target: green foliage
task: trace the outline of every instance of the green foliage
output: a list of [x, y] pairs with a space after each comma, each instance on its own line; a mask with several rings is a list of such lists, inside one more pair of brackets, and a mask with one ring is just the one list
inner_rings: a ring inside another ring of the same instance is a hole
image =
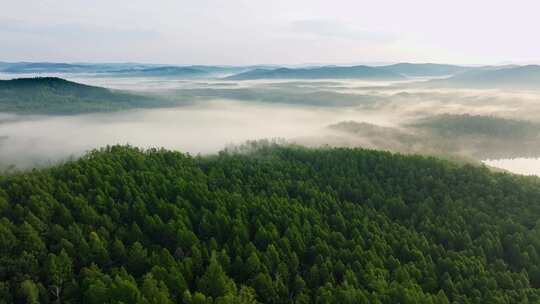
[[[383, 127], [367, 123], [348, 121], [344, 121], [327, 127], [331, 130], [346, 134], [366, 146], [382, 150], [404, 153], [416, 153], [433, 155], [462, 162], [481, 161], [481, 160], [520, 157], [537, 157], [540, 143], [540, 124], [530, 121], [497, 117], [492, 116], [443, 114], [421, 118], [402, 127]], [[344, 140], [343, 145], [349, 144]]]
[[24, 280], [20, 285], [20, 296], [24, 299], [26, 303], [31, 304], [39, 304], [39, 291], [37, 286], [33, 281], [29, 280]]
[[491, 173], [485, 168], [462, 166], [429, 158], [355, 149], [316, 150], [262, 145], [244, 153], [223, 152], [215, 156], [195, 158], [181, 153], [162, 150], [142, 151], [131, 147], [115, 146], [90, 153], [79, 160], [55, 167], [0, 177], [0, 241], [0, 303], [184, 303], [188, 304], [235, 303], [533, 303], [540, 301], [540, 220], [540, 184], [538, 179]]
[[213, 255], [208, 266], [206, 271], [200, 279], [198, 283], [198, 289], [205, 294], [214, 298], [215, 299], [226, 295], [230, 293], [234, 288], [234, 284], [226, 275], [218, 261], [216, 260], [215, 255]]
[[491, 116], [469, 115], [468, 114], [456, 115], [444, 114], [424, 119], [414, 123], [413, 126], [430, 130], [441, 136], [464, 136], [479, 135], [503, 139], [533, 139], [540, 135], [540, 125], [528, 121], [524, 121], [500, 118]]
[[24, 114], [73, 114], [91, 112], [116, 111], [117, 110], [141, 107], [150, 107], [165, 106], [170, 104], [164, 100], [153, 97], [130, 94], [99, 87], [85, 85], [53, 77], [24, 78], [9, 80], [0, 80], [0, 112], [12, 112]]

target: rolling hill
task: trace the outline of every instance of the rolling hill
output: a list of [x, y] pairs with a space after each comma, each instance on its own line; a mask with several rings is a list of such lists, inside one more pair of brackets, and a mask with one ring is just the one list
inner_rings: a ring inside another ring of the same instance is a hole
[[21, 62], [19, 63], [14, 63], [6, 64], [0, 67], [1, 72], [8, 73], [64, 73], [81, 72], [85, 71], [90, 67], [85, 65], [62, 63], [34, 62]]
[[337, 137], [329, 139], [336, 146], [356, 146], [403, 153], [415, 153], [433, 155], [440, 157], [477, 162], [487, 159], [497, 158], [536, 157], [540, 156], [540, 124], [524, 120], [510, 119], [492, 116], [447, 114], [440, 114], [416, 119], [399, 127], [383, 127], [361, 122], [345, 121], [328, 126], [327, 129], [333, 131]]
[[225, 78], [231, 80], [245, 80], [268, 79], [354, 79], [377, 80], [397, 80], [404, 79], [403, 76], [391, 71], [387, 71], [373, 67], [365, 66], [352, 66], [348, 67], [326, 66], [327, 67], [304, 68], [295, 68], [257, 69], [234, 75]]
[[405, 63], [399, 63], [397, 64], [384, 66], [380, 66], [377, 68], [384, 70], [407, 76], [418, 77], [422, 77], [447, 76], [456, 74], [468, 71], [475, 68], [462, 66], [443, 64], [421, 63], [423, 64]]
[[19, 74], [51, 74], [92, 73], [112, 73], [120, 71], [133, 70], [137, 70], [158, 67], [163, 65], [131, 63], [81, 63], [77, 64], [71, 63], [60, 63], [38, 62], [5, 62], [0, 64], [0, 72], [4, 73]]
[[110, 111], [138, 107], [150, 107], [162, 105], [164, 101], [151, 97], [136, 95], [118, 91], [113, 91], [105, 88], [86, 85], [77, 83], [54, 77], [39, 77], [35, 78], [24, 78], [8, 80], [0, 80], [0, 112], [9, 112], [29, 114], [70, 114], [101, 111]]
[[433, 80], [427, 84], [436, 85], [461, 87], [482, 88], [491, 88], [495, 89], [500, 88], [533, 89], [540, 89], [540, 66], [536, 65], [528, 65], [526, 66], [515, 66], [496, 68], [484, 68], [471, 70], [443, 80]]
[[67, 63], [27, 62], [0, 62], [0, 72], [4, 73], [19, 74], [42, 74], [53, 73], [57, 74], [66, 73], [93, 73], [110, 75], [125, 76], [158, 77], [171, 76], [178, 77], [224, 76], [247, 71], [257, 67], [218, 66], [206, 65], [180, 66], [156, 64], [122, 63], [83, 63], [79, 64]]
[[159, 67], [155, 67], [139, 69], [131, 69], [116, 71], [112, 72], [113, 75], [120, 76], [126, 76], [149, 77], [169, 77], [192, 78], [198, 78], [206, 76], [210, 73], [202, 69], [190, 67], [166, 66], [161, 66]]
[[421, 119], [409, 125], [415, 128], [419, 128], [424, 130], [428, 130], [440, 136], [447, 137], [476, 136], [486, 136], [494, 139], [509, 140], [527, 140], [540, 138], [540, 124], [527, 121], [501, 118], [500, 117], [473, 115], [464, 114], [458, 115], [442, 114]]

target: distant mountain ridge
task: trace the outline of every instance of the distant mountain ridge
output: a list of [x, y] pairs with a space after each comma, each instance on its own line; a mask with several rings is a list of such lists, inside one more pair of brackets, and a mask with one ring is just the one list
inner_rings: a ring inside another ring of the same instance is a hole
[[528, 89], [540, 89], [540, 65], [528, 65], [526, 66], [512, 66], [500, 68], [481, 68], [472, 70], [459, 74], [453, 76], [447, 79], [430, 81], [429, 83], [435, 85], [464, 87], [481, 88], [505, 88]]
[[126, 63], [60, 63], [38, 62], [0, 62], [0, 73], [21, 74], [29, 74], [44, 75], [53, 73], [58, 74], [64, 73], [68, 74], [77, 73], [90, 73], [103, 74], [115, 76], [164, 77], [162, 76], [187, 78], [198, 77], [222, 77], [237, 73], [244, 72], [248, 70], [257, 68], [260, 66], [247, 66], [249, 67], [237, 66], [205, 65], [184, 65], [180, 66], [176, 65], [152, 64]]
[[113, 72], [119, 76], [175, 76], [196, 77], [200, 77], [204, 76], [208, 74], [208, 72], [203, 70], [189, 67], [163, 66], [161, 67], [155, 67], [140, 69], [130, 69], [117, 71]]
[[87, 68], [83, 65], [63, 63], [33, 62], [21, 62], [19, 63], [6, 63], [2, 66], [0, 68], [2, 68], [2, 72], [9, 73], [21, 73], [44, 72], [72, 72], [81, 71]]
[[395, 80], [404, 79], [408, 77], [426, 77], [449, 76], [475, 69], [476, 68], [456, 65], [426, 63], [400, 63], [396, 64], [381, 66], [368, 66], [364, 65], [350, 66], [328, 66], [301, 68], [286, 68], [264, 69], [257, 69], [234, 75], [226, 78], [230, 80], [278, 79], [288, 79], [293, 78], [304, 79], [341, 78], [376, 80]]
[[324, 66], [326, 67], [304, 68], [300, 68], [294, 69], [290, 68], [264, 69], [257, 69], [234, 75], [226, 78], [230, 80], [243, 80], [266, 79], [366, 79], [389, 80], [399, 80], [404, 78], [403, 76], [391, 71], [386, 71], [375, 67], [363, 66], [337, 67], [339, 66]]
[[149, 64], [127, 63], [63, 63], [41, 62], [2, 62], [0, 65], [0, 72], [18, 74], [27, 74], [38, 73], [42, 74], [51, 73], [89, 73], [112, 72], [129, 69], [138, 69], [155, 67], [160, 65]]
[[409, 63], [400, 63], [396, 64], [377, 67], [384, 70], [390, 71], [407, 76], [419, 77], [426, 76], [447, 76], [468, 71], [475, 68], [470, 67], [455, 65], [444, 64], [422, 63], [417, 64]]
[[303, 67], [291, 67], [264, 65], [239, 66], [203, 65], [172, 65], [129, 63], [62, 63], [40, 62], [0, 62], [0, 72], [14, 74], [26, 74], [45, 75], [53, 73], [88, 73], [103, 74], [109, 76], [158, 77], [173, 77], [185, 79], [209, 78], [231, 80], [284, 79], [352, 79], [375, 80], [401, 80], [413, 77], [441, 77], [445, 76], [449, 78], [428, 81], [427, 85], [452, 87], [493, 88], [513, 88], [536, 89], [540, 88], [540, 65], [535, 65], [517, 66], [519, 65], [481, 66], [475, 67], [445, 64], [423, 63], [402, 63], [380, 66], [357, 65], [353, 66], [338, 66], [334, 65]]

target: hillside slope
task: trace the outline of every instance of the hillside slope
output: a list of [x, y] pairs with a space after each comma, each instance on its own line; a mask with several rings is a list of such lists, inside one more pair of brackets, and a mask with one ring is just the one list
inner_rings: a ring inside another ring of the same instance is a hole
[[223, 152], [216, 156], [203, 158], [162, 150], [141, 151], [128, 147], [117, 146], [91, 153], [79, 160], [53, 168], [0, 178], [0, 298], [6, 303], [61, 301], [65, 303], [455, 303], [537, 303], [540, 299], [540, 223], [540, 184], [538, 180], [491, 173], [485, 168], [461, 167], [449, 163], [417, 156], [409, 157], [374, 151], [343, 149], [316, 150], [268, 146], [240, 149], [241, 154]]
[[523, 140], [536, 139], [540, 137], [540, 124], [522, 120], [516, 120], [490, 116], [471, 115], [465, 114], [459, 115], [443, 114], [429, 117], [422, 119], [411, 124], [413, 127], [430, 130], [438, 135], [445, 137], [456, 137], [474, 135], [478, 135], [487, 137], [491, 139], [512, 140]]
[[23, 78], [8, 80], [0, 80], [0, 112], [9, 112], [29, 114], [70, 114], [101, 111], [110, 111], [136, 107], [150, 107], [159, 105], [163, 105], [163, 101], [150, 97], [143, 96], [114, 91], [104, 88], [81, 84], [54, 77], [38, 77], [36, 78]]
[[524, 120], [509, 119], [495, 116], [442, 114], [424, 117], [407, 123], [399, 127], [383, 127], [362, 122], [346, 121], [327, 126], [335, 137], [328, 139], [333, 145], [342, 146], [356, 146], [403, 153], [414, 153], [434, 155], [447, 158], [459, 157], [470, 160], [481, 161], [487, 159], [526, 157], [534, 158], [540, 156], [540, 124]]
[[478, 88], [506, 89], [510, 88], [521, 89], [540, 89], [540, 66], [536, 65], [530, 65], [526, 66], [514, 66], [499, 68], [491, 68], [477, 69], [465, 72], [443, 80], [434, 80], [428, 83], [436, 85], [452, 86]]

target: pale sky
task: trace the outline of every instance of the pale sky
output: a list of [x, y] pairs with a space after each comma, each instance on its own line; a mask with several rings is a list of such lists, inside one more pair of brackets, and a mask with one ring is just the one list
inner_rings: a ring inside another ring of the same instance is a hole
[[369, 1], [337, 0], [135, 0], [0, 0], [0, 61], [110, 62], [136, 62], [182, 64], [226, 64], [231, 65], [324, 63], [429, 62], [475, 64], [523, 63], [540, 62], [540, 1], [536, 0], [444, 0], [373, 0]]

